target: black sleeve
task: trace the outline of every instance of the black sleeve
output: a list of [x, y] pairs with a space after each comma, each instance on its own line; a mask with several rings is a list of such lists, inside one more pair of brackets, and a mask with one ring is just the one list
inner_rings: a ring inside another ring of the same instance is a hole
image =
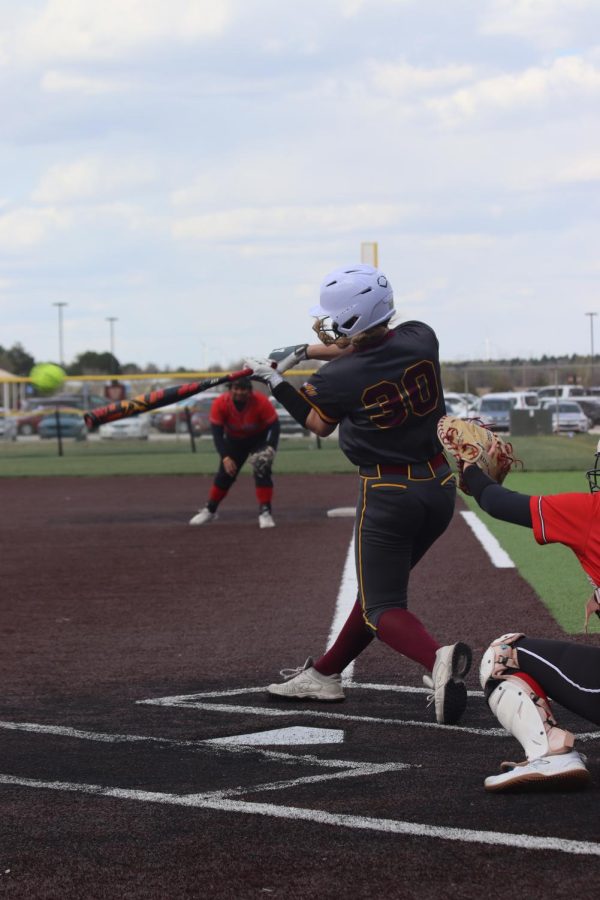
[[463, 480], [480, 507], [491, 516], [498, 519], [526, 527], [532, 527], [532, 521], [530, 509], [530, 496], [509, 490], [498, 484], [486, 474], [476, 465], [471, 465], [466, 468], [463, 475]]
[[305, 426], [306, 420], [311, 409], [310, 405], [298, 391], [288, 382], [283, 380], [272, 389], [272, 393], [276, 398], [301, 426]]
[[211, 424], [212, 435], [215, 447], [217, 452], [221, 458], [227, 455], [225, 446], [224, 433], [224, 427], [220, 425]]
[[275, 450], [277, 450], [280, 434], [280, 423], [278, 418], [270, 425], [267, 431], [266, 436], [266, 443], [270, 446]]

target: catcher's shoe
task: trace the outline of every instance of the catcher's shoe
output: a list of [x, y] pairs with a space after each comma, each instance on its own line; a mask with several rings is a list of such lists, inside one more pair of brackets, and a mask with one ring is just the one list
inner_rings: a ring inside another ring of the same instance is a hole
[[267, 690], [270, 695], [285, 699], [312, 699], [320, 701], [341, 701], [345, 699], [345, 694], [341, 686], [341, 675], [326, 676], [318, 672], [313, 666], [313, 661], [310, 656], [302, 667], [280, 670], [285, 682], [268, 685]]
[[258, 520], [260, 528], [270, 528], [275, 527], [275, 522], [272, 515], [271, 511], [267, 509], [263, 509], [259, 514]]
[[204, 525], [213, 522], [218, 516], [218, 514], [209, 510], [208, 507], [205, 507], [190, 519], [189, 524], [192, 525]]
[[472, 659], [472, 650], [466, 643], [459, 642], [453, 645], [444, 646], [438, 649], [431, 677], [433, 690], [429, 698], [429, 704], [434, 703], [437, 723], [451, 725], [457, 723], [465, 710], [467, 701], [467, 691], [463, 680], [470, 668]]
[[590, 782], [590, 774], [585, 765], [585, 757], [573, 750], [567, 753], [547, 756], [517, 764], [513, 768], [498, 775], [487, 777], [484, 782], [485, 790], [490, 791], [537, 789], [575, 789], [585, 787]]

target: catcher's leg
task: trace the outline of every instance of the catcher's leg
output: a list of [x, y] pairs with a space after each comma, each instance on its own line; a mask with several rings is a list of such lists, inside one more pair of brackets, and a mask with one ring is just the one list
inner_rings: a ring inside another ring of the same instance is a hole
[[517, 650], [520, 670], [533, 677], [557, 703], [596, 725], [600, 725], [600, 646], [584, 645], [572, 641], [543, 639], [524, 637], [518, 641]]
[[518, 663], [516, 643], [523, 635], [508, 634], [494, 642], [484, 653], [480, 668], [480, 682], [486, 694], [489, 707], [502, 726], [519, 741], [526, 755], [524, 763], [502, 763], [504, 771], [500, 775], [487, 777], [484, 782], [486, 790], [497, 791], [533, 783], [547, 785], [558, 783], [562, 785], [575, 786], [586, 783], [589, 778], [583, 759], [573, 748], [574, 738], [572, 734], [560, 728], [556, 722], [544, 691], [531, 676], [518, 671]]

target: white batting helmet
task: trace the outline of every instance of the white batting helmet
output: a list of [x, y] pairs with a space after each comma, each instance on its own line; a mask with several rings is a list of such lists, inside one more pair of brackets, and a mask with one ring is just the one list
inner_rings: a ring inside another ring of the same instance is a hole
[[392, 286], [382, 271], [364, 263], [332, 270], [323, 280], [320, 289], [320, 304], [310, 309], [310, 313], [322, 321], [329, 318], [331, 322], [331, 328], [336, 336], [344, 335], [350, 337], [389, 320], [394, 312], [393, 293]]

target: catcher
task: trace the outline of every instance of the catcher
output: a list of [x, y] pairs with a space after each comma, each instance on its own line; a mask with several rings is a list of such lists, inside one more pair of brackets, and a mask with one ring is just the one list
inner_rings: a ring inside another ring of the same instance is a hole
[[229, 384], [229, 390], [215, 399], [211, 407], [210, 420], [213, 439], [220, 461], [205, 507], [192, 517], [189, 524], [194, 526], [209, 524], [217, 518], [217, 510], [235, 481], [244, 463], [249, 460], [252, 467], [259, 510], [258, 520], [260, 528], [275, 527], [275, 522], [272, 513], [273, 482], [272, 477], [272, 466], [279, 440], [280, 425], [276, 410], [264, 394], [255, 393], [250, 378], [241, 378]]
[[[480, 681], [490, 708], [503, 727], [519, 741], [527, 757], [520, 763], [503, 763], [501, 773], [485, 779], [485, 788], [490, 791], [539, 786], [579, 787], [590, 781], [584, 757], [574, 749], [574, 735], [558, 727], [547, 697], [590, 722], [600, 726], [600, 647], [567, 641], [530, 638], [521, 633], [511, 633], [494, 640], [483, 655], [480, 667]], [[500, 483], [516, 462], [512, 446], [473, 422], [457, 420], [446, 416], [439, 421], [438, 433], [443, 444], [455, 456], [463, 490], [472, 495], [482, 509], [496, 518], [532, 529], [538, 544], [562, 543], [574, 552], [595, 589], [585, 608], [585, 627], [587, 632], [590, 615], [600, 613], [600, 442], [597, 447], [593, 468], [586, 473], [591, 493], [569, 493], [546, 496], [531, 496], [507, 490]]]

